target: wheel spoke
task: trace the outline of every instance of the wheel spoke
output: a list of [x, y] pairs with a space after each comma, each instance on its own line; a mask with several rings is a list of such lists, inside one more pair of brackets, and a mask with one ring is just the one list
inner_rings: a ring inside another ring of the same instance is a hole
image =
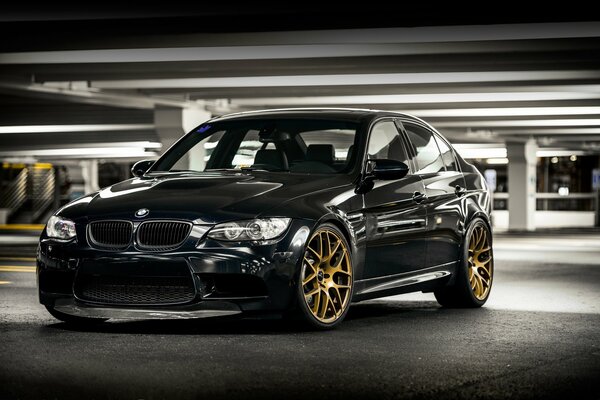
[[309, 250], [319, 259], [317, 261], [320, 263], [322, 259], [321, 253], [309, 246], [308, 249]]
[[302, 284], [305, 285], [310, 282], [316, 278], [317, 278], [317, 274], [316, 272], [311, 274], [303, 280]]
[[321, 289], [318, 287], [317, 286], [315, 294], [313, 296], [313, 303], [311, 309], [311, 310], [314, 314], [318, 313], [320, 302], [321, 304]]
[[327, 308], [328, 307], [330, 298], [328, 293], [324, 290], [321, 289], [320, 292], [321, 301], [322, 305], [320, 308], [319, 312], [319, 316], [323, 319], [325, 319], [326, 318]]
[[309, 292], [305, 293], [305, 298], [311, 298], [309, 297], [313, 296], [319, 292], [320, 288], [317, 286]]
[[330, 293], [328, 293], [328, 297], [329, 301], [328, 303], [331, 307], [331, 310], [333, 314], [334, 315], [332, 316], [337, 318], [338, 315], [341, 314], [341, 309], [339, 310], [339, 314], [333, 299]]
[[332, 286], [333, 291], [335, 296], [331, 299], [335, 299], [337, 302], [337, 307], [335, 307], [335, 305], [332, 300], [332, 305], [334, 309], [336, 315], [340, 314], [343, 310], [344, 303], [340, 292], [338, 288], [334, 286]]
[[483, 291], [481, 279], [478, 275], [474, 275], [475, 277], [475, 294], [477, 297], [481, 296], [482, 291]]
[[344, 284], [339, 284], [334, 282], [333, 281], [332, 286], [339, 290], [340, 289], [350, 289], [350, 285]]
[[478, 251], [484, 238], [483, 230], [479, 228], [477, 230], [477, 237], [475, 241], [474, 250], [475, 252], [479, 252]]
[[338, 250], [342, 243], [341, 240], [337, 240], [335, 244], [333, 249], [330, 254], [333, 256]]
[[480, 243], [480, 245], [478, 249], [479, 254], [480, 253], [484, 252], [484, 250], [487, 246], [488, 248], [488, 240], [486, 231], [482, 228], [482, 237], [483, 237]]
[[314, 260], [311, 260], [306, 257], [304, 257], [304, 260], [307, 265], [311, 268], [314, 273], [318, 272], [317, 271], [317, 268], [316, 268]]
[[490, 285], [488, 279], [484, 277], [477, 271], [476, 271], [475, 275], [478, 288], [478, 290], [476, 294], [475, 292], [476, 297], [481, 298], [483, 298], [487, 293], [487, 291]]
[[492, 274], [491, 275], [491, 270], [488, 268], [489, 266], [490, 265], [482, 264], [478, 267], [481, 268], [485, 274], [485, 276], [484, 276], [480, 273], [478, 274], [484, 278], [484, 279], [489, 280]]
[[326, 240], [322, 245], [323, 248], [326, 244], [327, 251], [326, 255], [324, 251], [323, 255], [324, 257], [328, 259], [331, 255], [331, 244], [330, 239], [329, 232], [325, 232], [325, 236]]
[[482, 261], [479, 262], [479, 265], [487, 269], [486, 265], [490, 264], [491, 261], [491, 257], [488, 257], [486, 260]]
[[345, 249], [343, 250], [341, 255], [337, 261], [336, 265], [332, 266], [333, 270], [338, 271], [336, 270], [341, 270], [341, 266], [344, 261], [346, 261], [347, 253]]
[[334, 288], [334, 295], [332, 296], [330, 292], [330, 294], [331, 304], [333, 312], [336, 317], [340, 315], [342, 313], [344, 304], [340, 294], [338, 290]]

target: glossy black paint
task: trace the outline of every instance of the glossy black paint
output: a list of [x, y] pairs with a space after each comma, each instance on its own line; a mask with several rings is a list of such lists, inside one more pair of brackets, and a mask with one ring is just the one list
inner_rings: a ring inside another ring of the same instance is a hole
[[[359, 122], [357, 162], [347, 174], [331, 175], [257, 171], [232, 172], [178, 173], [153, 172], [152, 167], [145, 173], [74, 201], [55, 213], [76, 223], [77, 238], [66, 242], [47, 237], [45, 230], [41, 236], [37, 259], [40, 302], [53, 307], [56, 301], [71, 301], [79, 307], [93, 309], [96, 305], [74, 298], [73, 281], [83, 272], [101, 275], [129, 274], [143, 276], [150, 274], [189, 273], [194, 279], [197, 295], [192, 304], [153, 308], [162, 310], [183, 310], [201, 304], [203, 308], [222, 307], [243, 311], [284, 311], [293, 306], [294, 290], [305, 243], [311, 232], [324, 221], [336, 224], [346, 236], [351, 248], [355, 282], [354, 301], [409, 291], [428, 290], [452, 282], [464, 235], [471, 220], [477, 216], [489, 223], [490, 195], [481, 174], [456, 154], [459, 171], [445, 171], [432, 174], [417, 175], [412, 161], [405, 178], [378, 180], [368, 171], [365, 151], [370, 129], [379, 119], [395, 119], [401, 132], [402, 121], [412, 121], [433, 129], [422, 121], [406, 115], [383, 111], [314, 109], [310, 110], [280, 110], [238, 114], [216, 118], [211, 121], [257, 118], [305, 118], [338, 119]], [[141, 222], [134, 214], [141, 207], [151, 211], [143, 220], [165, 219], [194, 222], [191, 234], [182, 246], [174, 250], [159, 253], [142, 250], [133, 242], [123, 251], [98, 250], [89, 244], [85, 227], [92, 221], [117, 219], [133, 221], [135, 227]], [[288, 229], [279, 239], [266, 243], [220, 242], [207, 238], [206, 232], [217, 223], [258, 217], [287, 217], [293, 219]], [[251, 277], [247, 284], [255, 289], [232, 296], [207, 296], [204, 286], [211, 279], [233, 279], [240, 276]]]

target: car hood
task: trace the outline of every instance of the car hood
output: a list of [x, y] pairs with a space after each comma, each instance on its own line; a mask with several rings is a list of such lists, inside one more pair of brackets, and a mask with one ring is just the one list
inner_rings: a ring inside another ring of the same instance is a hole
[[265, 173], [256, 173], [213, 172], [209, 173], [175, 173], [161, 174], [150, 177], [134, 178], [106, 188], [68, 204], [59, 211], [59, 215], [76, 220], [92, 220], [112, 218], [135, 220], [135, 212], [145, 207], [149, 212], [145, 219], [158, 219], [162, 218], [192, 220], [208, 224], [238, 219], [254, 218], [292, 199], [309, 195], [316, 192], [350, 184], [349, 176], [330, 175], [326, 176]]

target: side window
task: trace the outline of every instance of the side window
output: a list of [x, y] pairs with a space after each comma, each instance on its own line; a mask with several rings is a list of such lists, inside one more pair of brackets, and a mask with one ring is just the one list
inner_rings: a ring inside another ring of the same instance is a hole
[[368, 149], [368, 159], [391, 159], [401, 161], [408, 165], [408, 157], [401, 138], [400, 134], [393, 121], [383, 121], [375, 124], [370, 135]]
[[434, 135], [442, 156], [443, 161], [447, 171], [459, 171], [456, 164], [456, 160], [452, 151], [447, 143], [441, 138], [437, 135]]
[[405, 128], [409, 138], [416, 150], [417, 154], [415, 158], [418, 168], [417, 173], [435, 173], [445, 170], [444, 163], [432, 132], [425, 128], [408, 122], [402, 122]]

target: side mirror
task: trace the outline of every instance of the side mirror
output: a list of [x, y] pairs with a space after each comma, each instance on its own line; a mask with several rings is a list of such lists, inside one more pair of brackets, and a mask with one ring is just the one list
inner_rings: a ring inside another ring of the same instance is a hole
[[368, 174], [374, 179], [385, 180], [394, 180], [403, 178], [408, 174], [409, 170], [408, 165], [401, 161], [388, 159], [376, 159], [374, 160], [369, 160], [367, 167]]
[[355, 190], [356, 193], [360, 194], [364, 194], [370, 191], [374, 186], [374, 180], [393, 180], [400, 179], [406, 176], [409, 171], [409, 167], [403, 162], [395, 160], [381, 159], [368, 160], [366, 171], [366, 174], [359, 182]]
[[136, 162], [131, 169], [131, 172], [134, 177], [139, 177], [145, 174], [152, 166], [155, 162], [154, 160], [143, 160]]

